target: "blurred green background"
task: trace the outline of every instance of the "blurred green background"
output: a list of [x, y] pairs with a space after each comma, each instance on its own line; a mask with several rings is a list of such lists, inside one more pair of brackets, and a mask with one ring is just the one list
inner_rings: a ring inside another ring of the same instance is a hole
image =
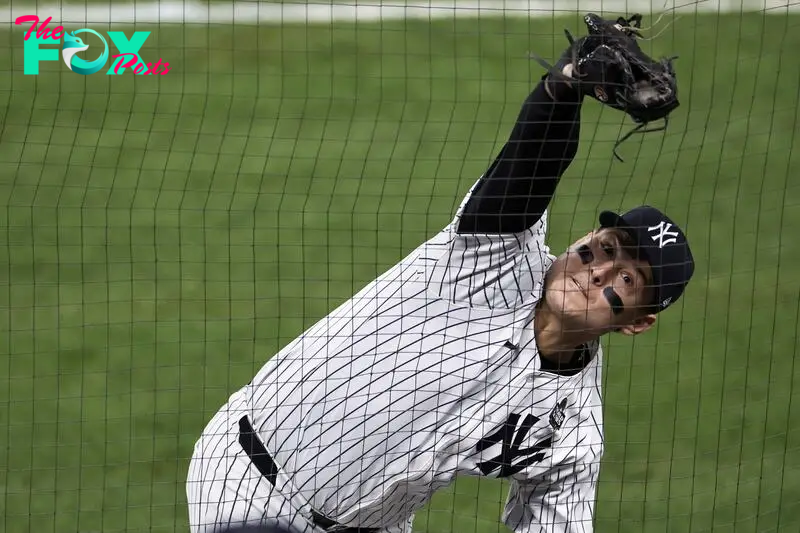
[[[0, 27], [0, 325], [0, 531], [186, 531], [184, 481], [192, 445], [215, 410], [279, 348], [447, 223], [456, 206], [504, 142], [524, 98], [543, 72], [526, 54], [554, 58], [567, 44], [561, 29], [583, 33], [577, 14], [567, 17], [241, 26], [160, 24], [111, 29], [152, 31], [141, 56], [171, 63], [165, 76], [82, 76], [69, 72], [61, 62], [43, 63], [40, 76], [22, 75], [22, 27]], [[607, 449], [598, 497], [597, 532], [800, 532], [800, 368], [795, 369], [800, 298], [800, 145], [797, 139], [800, 17], [756, 14], [684, 16], [643, 49], [654, 55], [676, 54], [681, 103], [667, 132], [635, 137], [621, 146], [625, 164], [612, 160], [612, 144], [631, 124], [621, 114], [588, 100], [584, 108], [581, 151], [560, 186], [550, 219], [550, 244], [556, 252], [591, 229], [600, 208], [629, 208], [645, 201], [663, 209], [687, 229], [699, 267], [687, 295], [660, 319], [656, 330], [636, 339], [608, 338], [605, 377]], [[461, 479], [416, 517], [415, 529], [434, 533], [503, 531], [497, 520], [506, 495], [500, 483]]]

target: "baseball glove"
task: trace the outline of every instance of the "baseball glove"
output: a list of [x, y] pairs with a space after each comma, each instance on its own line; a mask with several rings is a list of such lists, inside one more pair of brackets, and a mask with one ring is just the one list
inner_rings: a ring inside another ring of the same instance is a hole
[[[637, 14], [628, 19], [621, 17], [614, 21], [604, 19], [590, 12], [584, 18], [589, 34], [577, 40], [565, 29], [565, 33], [570, 45], [554, 67], [537, 56], [531, 56], [550, 71], [551, 76], [563, 79], [585, 94], [611, 107], [625, 112], [637, 123], [636, 127], [618, 140], [614, 148], [614, 156], [622, 160], [617, 153], [618, 146], [633, 134], [664, 130], [667, 126], [669, 114], [678, 107], [676, 75], [671, 62], [678, 56], [653, 60], [640, 49], [637, 39], [642, 37], [640, 32], [642, 16]], [[659, 127], [647, 128], [648, 124], [659, 119], [665, 122]], [[571, 77], [565, 76], [562, 69], [568, 64], [572, 65]]]

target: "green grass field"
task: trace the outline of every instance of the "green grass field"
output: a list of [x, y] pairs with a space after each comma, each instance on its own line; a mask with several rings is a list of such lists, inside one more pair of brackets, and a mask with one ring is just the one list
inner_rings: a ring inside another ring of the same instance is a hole
[[[563, 26], [579, 32], [577, 19], [408, 21], [336, 26], [153, 27], [142, 56], [168, 60], [173, 70], [165, 76], [79, 76], [60, 63], [44, 64], [40, 76], [22, 76], [22, 28], [5, 26], [0, 37], [0, 199], [0, 532], [186, 531], [184, 479], [193, 444], [208, 419], [276, 350], [448, 222], [457, 204], [500, 147], [527, 92], [543, 72], [525, 57], [530, 49], [550, 59], [564, 48]], [[644, 49], [656, 55], [676, 53], [682, 103], [667, 133], [636, 137], [621, 147], [625, 164], [612, 160], [612, 144], [629, 121], [592, 101], [585, 104], [582, 148], [552, 205], [550, 243], [555, 251], [590, 230], [600, 208], [628, 208], [644, 201], [659, 206], [687, 228], [699, 268], [685, 298], [661, 318], [657, 329], [637, 339], [608, 338], [606, 365], [606, 451], [595, 520], [598, 533], [795, 532], [800, 528], [800, 365], [796, 366], [800, 296], [800, 142], [797, 138], [799, 17], [751, 15], [687, 15]], [[505, 496], [501, 484], [462, 479], [416, 518], [416, 529], [433, 533], [503, 531], [497, 519]]]

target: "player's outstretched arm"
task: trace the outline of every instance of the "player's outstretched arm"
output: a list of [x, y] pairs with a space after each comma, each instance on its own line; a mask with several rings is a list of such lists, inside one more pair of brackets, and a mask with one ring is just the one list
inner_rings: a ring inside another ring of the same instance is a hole
[[645, 129], [650, 122], [663, 119], [665, 128], [668, 115], [678, 106], [676, 77], [669, 57], [655, 61], [642, 52], [637, 43], [641, 16], [635, 15], [629, 19], [606, 20], [590, 12], [583, 18], [589, 33], [577, 41], [568, 34], [570, 45], [554, 68], [542, 60], [537, 60], [550, 70], [524, 103], [509, 139], [493, 163], [475, 186], [464, 207], [457, 229], [458, 233], [519, 233], [532, 226], [542, 217], [554, 194], [560, 178], [575, 157], [578, 146], [581, 101], [584, 96], [589, 96], [608, 106], [626, 112], [638, 125], [617, 143], [635, 132], [654, 131]]
[[519, 233], [537, 223], [550, 203], [561, 177], [574, 158], [578, 148], [580, 121], [581, 95], [577, 90], [558, 80], [550, 80], [549, 89], [544, 79], [536, 87], [524, 102], [509, 138], [492, 164], [475, 187], [463, 210], [457, 230], [460, 233]]

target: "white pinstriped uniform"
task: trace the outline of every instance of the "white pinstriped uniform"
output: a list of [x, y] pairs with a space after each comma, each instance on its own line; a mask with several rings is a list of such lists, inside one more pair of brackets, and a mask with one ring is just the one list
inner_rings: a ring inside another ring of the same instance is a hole
[[[196, 446], [187, 484], [192, 530], [203, 531], [202, 524], [237, 523], [281, 516], [283, 523], [293, 523], [299, 531], [322, 531], [307, 520], [309, 507], [344, 525], [410, 532], [411, 517], [437, 489], [449, 485], [457, 474], [510, 478], [513, 483], [502, 520], [517, 533], [552, 532], [587, 533], [592, 531], [593, 508], [602, 449], [601, 352], [598, 342], [588, 349], [594, 356], [583, 371], [569, 377], [542, 370], [533, 335], [534, 306], [541, 295], [544, 273], [554, 260], [545, 244], [546, 217], [523, 233], [504, 235], [457, 235], [455, 229], [466, 199], [452, 223], [284, 348], [264, 365], [252, 382], [239, 390], [211, 421]], [[245, 413], [280, 470], [276, 490], [253, 466], [237, 442], [238, 420]]]

